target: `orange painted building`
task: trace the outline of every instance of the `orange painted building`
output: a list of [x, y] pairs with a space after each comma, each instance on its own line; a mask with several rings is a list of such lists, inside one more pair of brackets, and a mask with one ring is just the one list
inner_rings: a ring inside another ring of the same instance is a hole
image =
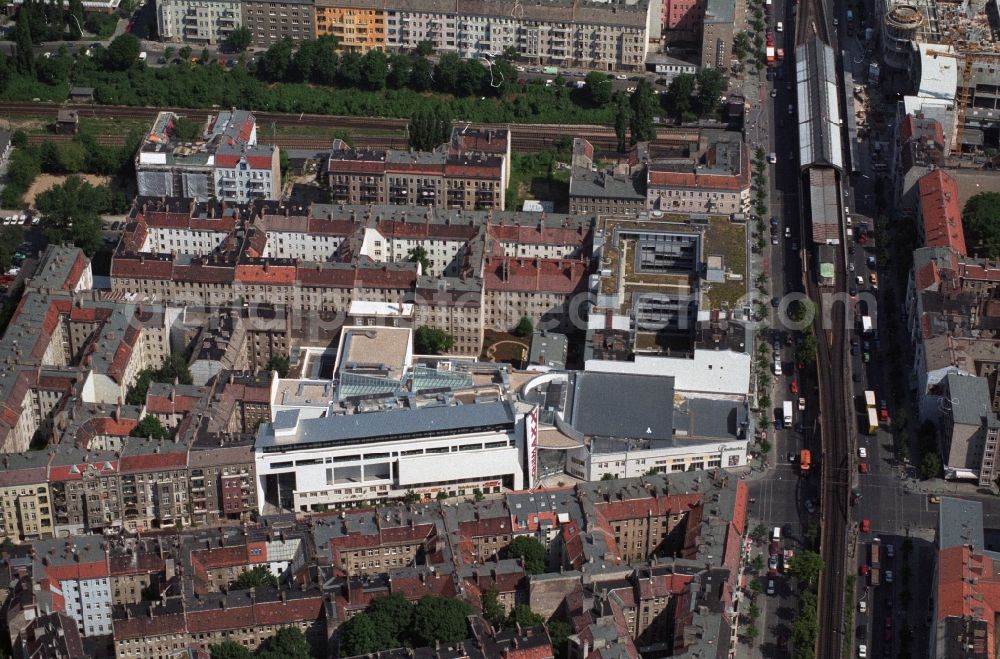
[[370, 50], [385, 50], [386, 31], [384, 10], [372, 8], [371, 6], [356, 6], [349, 0], [318, 0], [315, 6], [315, 36], [331, 35], [337, 38], [341, 49], [364, 53]]

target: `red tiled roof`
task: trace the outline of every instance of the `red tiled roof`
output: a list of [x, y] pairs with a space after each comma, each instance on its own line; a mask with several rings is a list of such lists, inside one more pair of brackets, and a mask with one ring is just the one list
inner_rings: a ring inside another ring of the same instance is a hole
[[935, 285], [940, 283], [940, 274], [938, 270], [936, 261], [930, 260], [926, 265], [915, 273], [915, 284], [916, 290], [921, 291], [925, 290]]
[[137, 455], [125, 456], [121, 457], [121, 472], [128, 473], [174, 469], [184, 469], [187, 465], [187, 452], [163, 452], [161, 453], [149, 453]]
[[659, 187], [700, 189], [707, 190], [723, 190], [736, 191], [746, 189], [749, 185], [749, 161], [742, 168], [741, 174], [719, 174], [703, 173], [695, 169], [682, 172], [656, 170], [653, 166], [647, 169], [647, 184], [649, 188]]
[[263, 265], [251, 264], [245, 264], [237, 265], [235, 269], [235, 280], [247, 284], [294, 284], [296, 277], [296, 269], [294, 265], [271, 265], [265, 261]]
[[653, 498], [644, 498], [621, 501], [599, 502], [595, 504], [595, 510], [599, 513], [609, 522], [632, 519], [646, 518], [651, 512], [654, 516], [662, 516], [690, 511], [701, 501], [701, 494], [678, 494]]
[[949, 247], [962, 256], [966, 256], [966, 247], [960, 209], [957, 182], [942, 170], [937, 169], [921, 177], [918, 182], [919, 198], [925, 241], [925, 245], [935, 247]]
[[551, 659], [554, 655], [551, 645], [548, 643], [534, 646], [527, 648], [506, 648], [500, 655], [507, 659]]
[[80, 580], [100, 578], [109, 576], [109, 571], [108, 564], [104, 561], [95, 561], [91, 562], [68, 562], [55, 565], [52, 564], [45, 566], [45, 574], [51, 581], [74, 580]]
[[506, 257], [501, 258], [487, 257], [484, 261], [484, 288], [489, 291], [518, 291], [570, 293], [579, 289], [588, 273], [588, 267], [585, 262], [566, 259], [521, 259]]
[[126, 619], [117, 619], [113, 620], [114, 637], [116, 641], [161, 636], [167, 634], [175, 634], [184, 633], [186, 626], [184, 613], [173, 613], [151, 617], [147, 615], [137, 616]]
[[[270, 156], [258, 155], [243, 155], [242, 157], [251, 168], [269, 170], [272, 166], [272, 159]], [[241, 154], [224, 154], [216, 153], [215, 158], [215, 164], [217, 167], [230, 168], [235, 168], [241, 161]]]
[[112, 258], [111, 273], [112, 277], [121, 277], [142, 279], [169, 280], [173, 279], [173, 259], [168, 257], [152, 259], [139, 256], [124, 256], [117, 254]]

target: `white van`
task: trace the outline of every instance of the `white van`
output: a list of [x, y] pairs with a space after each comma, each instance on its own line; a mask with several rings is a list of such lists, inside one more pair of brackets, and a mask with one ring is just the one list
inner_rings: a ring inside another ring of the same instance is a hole
[[781, 526], [775, 526], [773, 530], [772, 541], [780, 541], [781, 537]]

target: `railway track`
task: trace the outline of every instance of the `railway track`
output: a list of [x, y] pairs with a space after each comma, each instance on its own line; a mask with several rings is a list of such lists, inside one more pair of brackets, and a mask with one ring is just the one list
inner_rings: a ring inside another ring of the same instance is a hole
[[[541, 146], [550, 146], [559, 138], [585, 137], [597, 146], [604, 149], [617, 147], [617, 139], [612, 127], [589, 124], [518, 124], [468, 123], [475, 128], [511, 129], [513, 150], [530, 151]], [[217, 113], [218, 109], [160, 108], [143, 107], [40, 103], [0, 103], [0, 115], [21, 116], [55, 116], [60, 108], [75, 109], [82, 118], [129, 119], [153, 120], [159, 111], [171, 111], [185, 115]], [[342, 129], [375, 129], [399, 132], [401, 140], [409, 120], [396, 118], [374, 118], [294, 113], [254, 112], [259, 126], [273, 123], [283, 126], [306, 126]], [[659, 128], [656, 142], [667, 144], [683, 144], [698, 141], [699, 130], [677, 128]], [[368, 136], [350, 136], [354, 144], [374, 147], [378, 139], [396, 144], [394, 136], [375, 138]], [[287, 148], [312, 148], [313, 144], [303, 141]], [[329, 140], [312, 140], [317, 144], [328, 144]], [[280, 137], [277, 141], [280, 147], [283, 141]], [[457, 126], [467, 122], [455, 121]]]

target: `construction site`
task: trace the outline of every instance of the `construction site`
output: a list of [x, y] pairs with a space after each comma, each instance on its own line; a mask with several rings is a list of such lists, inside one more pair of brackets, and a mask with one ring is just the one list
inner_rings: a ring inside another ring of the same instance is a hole
[[905, 113], [938, 116], [946, 130], [950, 156], [994, 154], [1000, 145], [1000, 44], [997, 31], [1000, 20], [996, 3], [979, 0], [960, 2], [942, 2], [934, 0], [908, 0], [905, 4], [889, 2], [882, 6], [881, 29], [883, 61], [887, 67], [908, 75], [911, 95], [904, 97]]

